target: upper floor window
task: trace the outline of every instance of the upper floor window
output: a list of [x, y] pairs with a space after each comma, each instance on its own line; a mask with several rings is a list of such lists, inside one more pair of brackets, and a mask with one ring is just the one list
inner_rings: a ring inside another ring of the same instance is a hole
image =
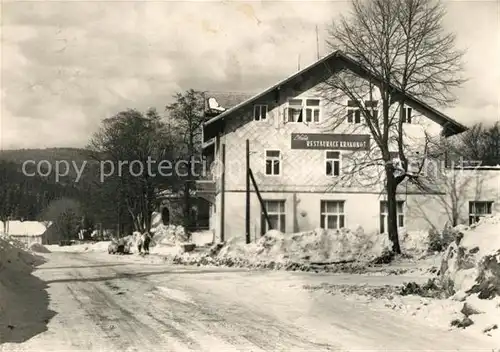
[[373, 119], [377, 119], [378, 117], [378, 102], [377, 100], [373, 100], [371, 101], [365, 101], [365, 108], [367, 111], [368, 115], [372, 117]]
[[[347, 122], [353, 124], [360, 124], [362, 120], [362, 114], [361, 110], [359, 106], [360, 102], [353, 100], [348, 100], [347, 107]], [[378, 119], [378, 101], [375, 100], [371, 101], [368, 100], [364, 102], [364, 107], [368, 115], [369, 115], [374, 119]]]
[[412, 108], [410, 107], [403, 107], [403, 113], [402, 122], [405, 123], [411, 124], [412, 122]]
[[254, 108], [254, 120], [257, 121], [265, 120], [267, 116], [268, 109], [267, 105], [255, 105]]
[[347, 119], [348, 123], [361, 123], [361, 111], [358, 106], [357, 102], [353, 100], [349, 100], [347, 106]]
[[492, 213], [492, 208], [493, 202], [489, 201], [470, 201], [469, 204], [469, 225], [473, 225], [471, 224], [478, 222], [483, 217], [487, 215], [491, 215]]
[[271, 176], [279, 176], [281, 173], [281, 152], [278, 150], [266, 150], [265, 159], [265, 174]]
[[339, 151], [326, 151], [325, 154], [325, 170], [326, 176], [339, 176], [340, 174], [341, 162], [341, 156]]
[[307, 122], [319, 123], [321, 114], [320, 99], [289, 99], [288, 103], [287, 112], [287, 121], [296, 123]]

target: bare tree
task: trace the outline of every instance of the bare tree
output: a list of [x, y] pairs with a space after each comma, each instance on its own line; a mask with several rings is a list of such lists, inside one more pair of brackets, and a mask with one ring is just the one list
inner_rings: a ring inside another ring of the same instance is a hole
[[179, 93], [174, 96], [175, 102], [165, 107], [171, 120], [170, 128], [177, 134], [182, 143], [180, 153], [187, 160], [186, 175], [184, 178], [184, 225], [187, 229], [192, 226], [192, 203], [191, 198], [194, 182], [199, 173], [195, 166], [200, 166], [200, 163], [192, 163], [197, 158], [201, 160], [202, 132], [202, 126], [205, 118], [204, 114], [205, 102], [204, 93], [191, 89], [182, 94]]
[[173, 189], [176, 185], [174, 150], [174, 141], [165, 124], [155, 109], [149, 109], [145, 115], [135, 110], [123, 111], [112, 117], [104, 120], [101, 129], [93, 137], [88, 148], [92, 150], [93, 157], [101, 162], [100, 176], [105, 174], [109, 176], [100, 178], [101, 186], [105, 189], [107, 185], [112, 187], [120, 203], [124, 205], [133, 221], [135, 230], [143, 232], [150, 230], [152, 213], [157, 206], [156, 191], [159, 188]]
[[495, 166], [500, 164], [500, 122], [497, 122], [493, 125], [488, 127], [480, 123], [473, 126], [467, 131], [453, 139], [453, 144], [449, 147], [451, 159], [456, 158], [462, 159], [470, 163], [479, 163], [484, 166]]
[[[398, 187], [408, 176], [408, 154], [411, 150], [411, 144], [403, 126], [406, 116], [407, 97], [411, 96], [430, 104], [443, 106], [454, 102], [452, 90], [463, 83], [461, 61], [464, 52], [455, 49], [455, 36], [444, 32], [442, 21], [446, 11], [440, 3], [429, 0], [376, 0], [370, 1], [352, 0], [352, 13], [347, 17], [342, 16], [338, 22], [332, 24], [328, 44], [333, 50], [340, 49], [351, 59], [356, 61], [361, 70], [343, 70], [334, 74], [325, 82], [322, 92], [326, 100], [332, 105], [345, 111], [345, 100], [359, 111], [360, 125], [371, 137], [376, 147], [373, 154], [356, 163], [356, 168], [350, 173], [356, 173], [368, 164], [373, 165], [375, 161], [381, 162], [385, 180], [380, 181], [384, 183], [388, 206], [388, 233], [393, 245], [393, 253], [401, 253], [398, 236], [396, 195]], [[337, 125], [349, 119], [355, 119], [359, 117], [335, 113]], [[391, 152], [396, 152], [401, 163], [397, 166]], [[419, 150], [423, 155], [426, 149], [421, 145]]]
[[437, 200], [437, 204], [447, 213], [447, 225], [456, 226], [463, 220], [461, 216], [466, 208], [469, 199], [480, 199], [482, 194], [487, 191], [487, 182], [491, 179], [486, 170], [481, 171], [481, 166], [490, 166], [497, 155], [499, 141], [495, 137], [500, 125], [498, 123], [489, 128], [484, 128], [481, 123], [475, 125], [465, 132], [449, 140], [441, 140], [433, 145], [433, 152], [425, 162], [423, 169], [423, 174], [428, 181], [438, 186], [441, 193], [430, 197], [416, 205], [419, 215], [426, 219], [431, 226], [436, 229], [440, 225], [433, 223], [432, 216], [428, 215], [425, 209], [428, 202]]

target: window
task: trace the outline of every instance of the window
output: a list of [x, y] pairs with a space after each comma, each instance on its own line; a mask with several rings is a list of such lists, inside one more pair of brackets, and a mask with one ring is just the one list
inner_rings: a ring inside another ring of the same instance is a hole
[[410, 107], [403, 107], [403, 113], [402, 122], [405, 123], [411, 124], [412, 122], [412, 108]]
[[378, 101], [374, 100], [372, 101], [365, 101], [365, 107], [369, 115], [374, 119], [378, 119]]
[[484, 217], [484, 216], [492, 214], [492, 206], [493, 202], [489, 201], [470, 201], [469, 204], [469, 225], [472, 225], [474, 223], [479, 222], [480, 218]]
[[305, 118], [306, 122], [315, 122], [315, 123], [319, 122], [320, 114], [320, 100], [318, 99], [306, 99], [305, 112]]
[[[385, 233], [387, 229], [388, 223], [388, 205], [387, 201], [381, 201], [380, 204], [380, 233]], [[404, 201], [397, 201], [397, 224], [399, 228], [401, 228], [405, 226], [404, 219]]]
[[[264, 200], [264, 204], [271, 224], [272, 229], [277, 230], [281, 232], [285, 232], [286, 228], [285, 202], [284, 200]], [[261, 213], [261, 234], [263, 235], [270, 230], [263, 211]]]
[[266, 158], [265, 173], [267, 175], [276, 176], [280, 175], [280, 162], [281, 158], [280, 151], [278, 150], [268, 150], [264, 153], [266, 153], [265, 158]]
[[268, 109], [267, 105], [255, 105], [254, 108], [254, 120], [257, 121], [265, 120], [267, 116], [267, 113]]
[[288, 122], [303, 122], [302, 109], [302, 100], [300, 99], [290, 99], [288, 102]]
[[320, 99], [289, 99], [288, 103], [287, 114], [287, 121], [295, 123], [310, 122], [319, 123], [320, 119]]
[[352, 100], [349, 100], [347, 106], [347, 119], [348, 123], [361, 123], [361, 112], [358, 106], [357, 107], [357, 102]]
[[[352, 100], [348, 100], [347, 107], [347, 122], [354, 124], [360, 124], [362, 120], [362, 116], [360, 108], [358, 106], [359, 102]], [[366, 112], [371, 115], [373, 119], [378, 119], [378, 101], [376, 100], [371, 101], [367, 100], [364, 104]]]
[[325, 151], [325, 168], [326, 176], [340, 176], [341, 156], [339, 151]]
[[345, 227], [344, 201], [321, 201], [321, 228], [326, 229], [340, 229]]

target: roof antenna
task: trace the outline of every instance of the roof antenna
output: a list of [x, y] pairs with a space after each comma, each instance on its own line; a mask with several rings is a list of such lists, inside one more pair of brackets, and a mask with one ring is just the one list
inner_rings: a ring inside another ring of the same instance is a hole
[[319, 46], [319, 39], [318, 28], [317, 24], [315, 28], [316, 32], [316, 45], [317, 57], [318, 61], [320, 59]]
[[298, 71], [300, 71], [300, 53], [298, 56]]

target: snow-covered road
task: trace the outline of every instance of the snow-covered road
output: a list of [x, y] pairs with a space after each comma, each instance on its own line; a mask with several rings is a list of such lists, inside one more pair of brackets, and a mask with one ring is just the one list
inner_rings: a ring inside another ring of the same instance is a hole
[[491, 341], [470, 335], [465, 332], [440, 330], [391, 311], [371, 310], [366, 306], [318, 291], [312, 292], [303, 289], [303, 285], [340, 280], [342, 284], [385, 279], [378, 277], [366, 277], [351, 275], [340, 276], [282, 272], [250, 272], [242, 270], [178, 267], [149, 262], [135, 256], [112, 256], [101, 253], [46, 253], [48, 261], [33, 273], [47, 283], [51, 309], [57, 313], [49, 322], [46, 331], [21, 344], [0, 344], [0, 351], [149, 351], [373, 351], [390, 350], [441, 351], [448, 350], [491, 351]]

